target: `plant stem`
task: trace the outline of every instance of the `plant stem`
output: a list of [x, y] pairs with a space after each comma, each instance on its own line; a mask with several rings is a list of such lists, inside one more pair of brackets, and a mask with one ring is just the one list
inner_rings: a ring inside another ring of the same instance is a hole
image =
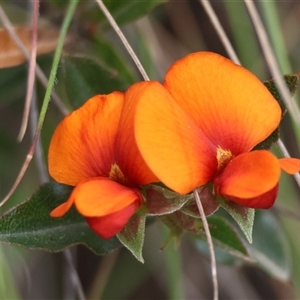
[[218, 300], [219, 299], [218, 292], [218, 284], [217, 271], [216, 260], [215, 256], [213, 243], [209, 228], [209, 227], [205, 214], [201, 201], [200, 197], [196, 189], [193, 191], [195, 198], [196, 202], [203, 224], [208, 243], [211, 260], [211, 269], [213, 285], [213, 298], [214, 300]]
[[272, 75], [285, 104], [292, 117], [294, 122], [299, 126], [300, 124], [300, 113], [299, 108], [290, 98], [290, 94], [286, 85], [282, 77], [281, 71], [280, 71], [273, 48], [269, 41], [266, 31], [261, 20], [257, 10], [253, 1], [244, 0], [244, 3], [248, 11], [256, 32], [263, 51], [264, 56], [266, 60], [268, 67]]
[[144, 80], [146, 81], [150, 80], [145, 70], [137, 56], [129, 43], [121, 30], [118, 25], [115, 21], [113, 17], [104, 4], [102, 0], [96, 0], [97, 4], [98, 2], [99, 7], [119, 37], [135, 64]]
[[[165, 259], [167, 279], [168, 289], [168, 299], [172, 300], [173, 299], [185, 299], [183, 284], [181, 257], [180, 253], [171, 242], [168, 246], [163, 249], [164, 259]], [[169, 231], [164, 226], [163, 230], [165, 239], [169, 237]]]
[[206, 12], [219, 37], [228, 54], [232, 61], [236, 63], [237, 64], [241, 64], [233, 47], [220, 22], [211, 5], [209, 1], [203, 0], [199, 0]]
[[62, 27], [58, 41], [58, 44], [55, 52], [51, 70], [48, 85], [45, 94], [39, 118], [35, 135], [32, 144], [20, 171], [11, 189], [5, 197], [0, 203], [0, 207], [6, 203], [17, 187], [24, 175], [31, 161], [35, 151], [37, 142], [39, 138], [45, 118], [47, 110], [50, 100], [51, 93], [53, 88], [56, 76], [59, 62], [61, 55], [64, 42], [69, 26], [71, 22], [77, 6], [79, 0], [70, 0], [68, 9], [67, 10], [65, 18], [63, 22]]
[[105, 256], [102, 261], [98, 269], [97, 273], [89, 291], [87, 299], [102, 299], [102, 297], [109, 279], [121, 250], [118, 249], [109, 255]]

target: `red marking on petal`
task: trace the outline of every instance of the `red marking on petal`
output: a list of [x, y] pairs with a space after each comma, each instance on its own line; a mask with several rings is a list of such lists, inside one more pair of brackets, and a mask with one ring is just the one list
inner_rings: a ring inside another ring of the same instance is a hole
[[278, 126], [281, 118], [281, 110], [277, 102], [261, 81], [254, 75], [244, 68], [217, 54], [209, 52], [191, 53], [173, 64], [166, 75], [164, 85], [178, 104], [194, 121], [207, 137], [211, 141], [217, 146], [231, 151], [234, 156], [249, 151], [260, 142], [267, 138]]
[[181, 194], [188, 193], [197, 187], [205, 184], [211, 180], [217, 168], [216, 148], [203, 134], [189, 115], [181, 109], [168, 92], [160, 83], [152, 81], [142, 85], [136, 84], [131, 87], [131, 95], [136, 98], [137, 104], [135, 118], [135, 136], [138, 147], [144, 159], [157, 177], [167, 186], [173, 190]]
[[134, 122], [136, 107], [139, 100], [138, 93], [139, 89], [148, 84], [148, 82], [141, 82], [134, 85], [127, 90], [125, 94], [125, 98], [119, 126], [118, 134], [116, 139], [115, 150], [116, 160], [120, 168], [130, 183], [134, 185], [142, 185], [154, 182], [158, 182], [159, 180], [146, 163], [141, 154], [137, 146], [134, 131]]
[[252, 198], [247, 199], [230, 196], [226, 196], [226, 199], [230, 200], [240, 205], [251, 208], [260, 209], [268, 209], [272, 207], [276, 199], [278, 192], [279, 184], [277, 184], [274, 188], [267, 192], [259, 196]]
[[110, 239], [121, 231], [138, 208], [138, 202], [134, 202], [121, 210], [103, 217], [86, 217], [86, 221], [93, 231], [97, 233], [99, 236], [105, 239]]

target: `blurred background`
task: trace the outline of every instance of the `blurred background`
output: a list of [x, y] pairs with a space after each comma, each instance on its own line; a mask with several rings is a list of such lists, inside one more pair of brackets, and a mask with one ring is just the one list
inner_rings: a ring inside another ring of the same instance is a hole
[[[210, 262], [205, 244], [185, 236], [177, 250], [173, 244], [161, 251], [167, 237], [167, 229], [158, 221], [147, 226], [144, 252], [145, 264], [140, 264], [127, 249], [122, 248], [105, 257], [99, 257], [82, 245], [71, 247], [71, 254], [87, 299], [211, 299], [212, 293]], [[300, 205], [299, 190], [292, 177], [283, 175], [276, 205], [268, 212], [258, 213], [253, 235], [257, 237], [255, 258], [260, 257], [258, 263], [251, 264], [223, 252], [217, 252], [220, 299], [300, 299]], [[104, 1], [114, 13], [114, 17], [137, 54], [151, 79], [162, 80], [166, 71], [173, 62], [191, 52], [209, 50], [229, 57], [208, 15], [200, 1], [186, 0], [150, 1]], [[63, 253], [49, 253], [37, 250], [31, 251], [12, 245], [0, 244], [0, 299], [79, 299], [74, 284], [74, 273]], [[131, 84], [142, 79], [135, 65], [94, 1], [80, 1], [74, 16], [63, 51], [63, 57], [87, 57], [95, 60], [103, 66], [109, 76], [104, 80], [95, 78], [97, 93], [106, 93], [116, 89], [124, 90]], [[30, 117], [29, 125], [22, 143], [17, 143], [17, 137], [20, 129], [27, 85], [28, 63], [24, 62], [13, 66], [5, 66], [0, 69], [0, 199], [4, 198], [11, 188], [23, 164], [31, 145], [36, 126], [35, 117]], [[274, 1], [255, 1], [277, 58], [282, 74], [298, 73], [300, 69], [300, 4], [296, 1]], [[220, 1], [210, 2], [224, 30], [228, 36], [242, 64], [264, 81], [271, 78], [259, 41], [243, 1]], [[68, 1], [44, 0], [39, 3], [39, 43], [44, 45], [36, 61], [45, 74], [49, 76], [58, 34], [67, 9]], [[34, 158], [30, 166], [15, 192], [7, 203], [0, 209], [2, 213], [25, 200], [44, 182], [50, 181]], [[2, 1], [0, 5], [16, 28], [30, 26], [33, 13], [33, 1]], [[91, 96], [95, 89], [88, 94], [84, 88], [74, 91], [67, 89], [70, 71], [65, 72], [63, 64], [59, 68], [54, 88], [66, 110], [71, 110], [77, 100], [70, 103], [70, 97], [78, 97], [78, 103]], [[53, 100], [49, 107], [41, 136], [40, 154], [46, 167], [47, 151], [52, 133], [65, 112]], [[287, 113], [281, 125], [281, 136], [292, 156], [299, 157], [300, 134], [298, 129]], [[37, 80], [35, 87], [31, 115], [40, 110], [46, 88]], [[6, 49], [0, 34], [0, 52]], [[297, 92], [293, 100], [298, 102]], [[84, 78], [84, 69], [80, 75]]]

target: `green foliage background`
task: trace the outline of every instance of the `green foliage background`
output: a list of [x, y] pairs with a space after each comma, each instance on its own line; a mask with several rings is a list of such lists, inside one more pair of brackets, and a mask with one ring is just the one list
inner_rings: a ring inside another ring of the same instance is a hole
[[[146, 264], [139, 263], [128, 250], [119, 248], [118, 242], [107, 245], [102, 254], [114, 248], [120, 249], [107, 256], [99, 257], [83, 246], [74, 246], [71, 250], [85, 294], [91, 299], [123, 299], [204, 299], [211, 298], [209, 261], [206, 242], [198, 236], [184, 237], [177, 251], [172, 243], [161, 252], [168, 238], [168, 232], [161, 222], [151, 222], [151, 217], [147, 222], [147, 226], [143, 256]], [[249, 248], [249, 253], [258, 263], [249, 262], [247, 252], [244, 247], [248, 242], [235, 244], [235, 234], [240, 234], [238, 228], [230, 230], [231, 241], [242, 253], [238, 259], [235, 255], [236, 247], [225, 252], [217, 247], [220, 293], [223, 298], [283, 299], [300, 297], [300, 256], [299, 219], [300, 211], [299, 190], [290, 176], [283, 175], [276, 206], [267, 212], [257, 212], [254, 226], [253, 243]], [[150, 77], [160, 80], [169, 66], [177, 59], [193, 51], [207, 50], [227, 55], [202, 6], [198, 1], [155, 0], [135, 1], [104, 1], [129, 40]], [[73, 110], [95, 93], [107, 93], [113, 90], [125, 90], [130, 84], [141, 79], [137, 69], [94, 1], [80, 1], [73, 19], [58, 70], [55, 89], [68, 109]], [[12, 245], [11, 230], [7, 231], [4, 214], [0, 228], [0, 290], [0, 299], [76, 299], [72, 279], [72, 270], [62, 253], [51, 254], [40, 250], [31, 251]], [[18, 144], [16, 140], [21, 121], [26, 89], [27, 64], [0, 70], [0, 198], [4, 197], [12, 185], [20, 169], [31, 144], [36, 124], [30, 126], [22, 143]], [[283, 74], [298, 73], [300, 66], [300, 42], [298, 13], [300, 6], [296, 1], [261, 1], [257, 6], [264, 21]], [[243, 65], [255, 73], [262, 80], [268, 80], [270, 75], [266, 66], [259, 43], [245, 7], [242, 1], [217, 1], [212, 4], [232, 42]], [[34, 159], [23, 180], [7, 204], [0, 208], [1, 214], [30, 197], [47, 178], [43, 177], [39, 166]], [[68, 6], [68, 1], [50, 0], [40, 2], [40, 25], [44, 23], [59, 30]], [[1, 5], [14, 24], [23, 25], [30, 22], [30, 1], [1, 1]], [[41, 137], [41, 156], [46, 159], [49, 142], [56, 125], [63, 116], [52, 101], [48, 110]], [[299, 129], [287, 114], [282, 122], [281, 136], [294, 157], [299, 157]], [[69, 232], [57, 231], [57, 237], [69, 235], [71, 244], [76, 242], [76, 231], [84, 235], [86, 228], [79, 218], [76, 230], [65, 228]], [[214, 225], [223, 222], [228, 229], [235, 226], [228, 214], [218, 211], [218, 219], [211, 218], [210, 223]], [[53, 53], [38, 57], [38, 63], [49, 76], [53, 57]], [[55, 207], [51, 194], [55, 189], [46, 190], [52, 185], [46, 185], [39, 199], [51, 207]], [[16, 214], [14, 227], [26, 240], [26, 232], [35, 230], [26, 227]], [[36, 87], [37, 111], [41, 106], [46, 90], [38, 81]], [[24, 212], [29, 215], [39, 209], [37, 205]], [[223, 238], [216, 232], [214, 237], [220, 246]], [[38, 216], [46, 215], [42, 205]]]

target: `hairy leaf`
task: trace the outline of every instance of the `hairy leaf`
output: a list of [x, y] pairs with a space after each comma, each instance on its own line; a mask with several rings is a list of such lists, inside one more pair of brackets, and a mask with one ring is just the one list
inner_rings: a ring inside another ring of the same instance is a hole
[[237, 204], [231, 201], [226, 201], [220, 198], [218, 198], [220, 203], [220, 206], [224, 208], [232, 217], [236, 222], [246, 237], [250, 244], [251, 242], [252, 244], [252, 235], [254, 220], [255, 211], [254, 209], [245, 207]]
[[144, 243], [145, 227], [146, 215], [143, 207], [141, 210], [134, 215], [133, 215], [129, 221], [120, 233], [117, 235], [120, 241], [126, 248], [132, 252], [132, 253], [136, 258], [138, 260], [144, 264], [144, 260], [142, 255], [142, 251]]
[[18, 245], [30, 249], [40, 249], [55, 252], [61, 251], [73, 245], [82, 244], [86, 246], [98, 255], [104, 255], [111, 252], [121, 245], [116, 238], [108, 240], [104, 240], [97, 235], [91, 230], [82, 216], [73, 208], [63, 217], [59, 218], [51, 218], [49, 214], [55, 207], [67, 200], [72, 190], [72, 187], [56, 183], [46, 183], [40, 187], [38, 191], [28, 200], [4, 213], [0, 218], [0, 242]]

